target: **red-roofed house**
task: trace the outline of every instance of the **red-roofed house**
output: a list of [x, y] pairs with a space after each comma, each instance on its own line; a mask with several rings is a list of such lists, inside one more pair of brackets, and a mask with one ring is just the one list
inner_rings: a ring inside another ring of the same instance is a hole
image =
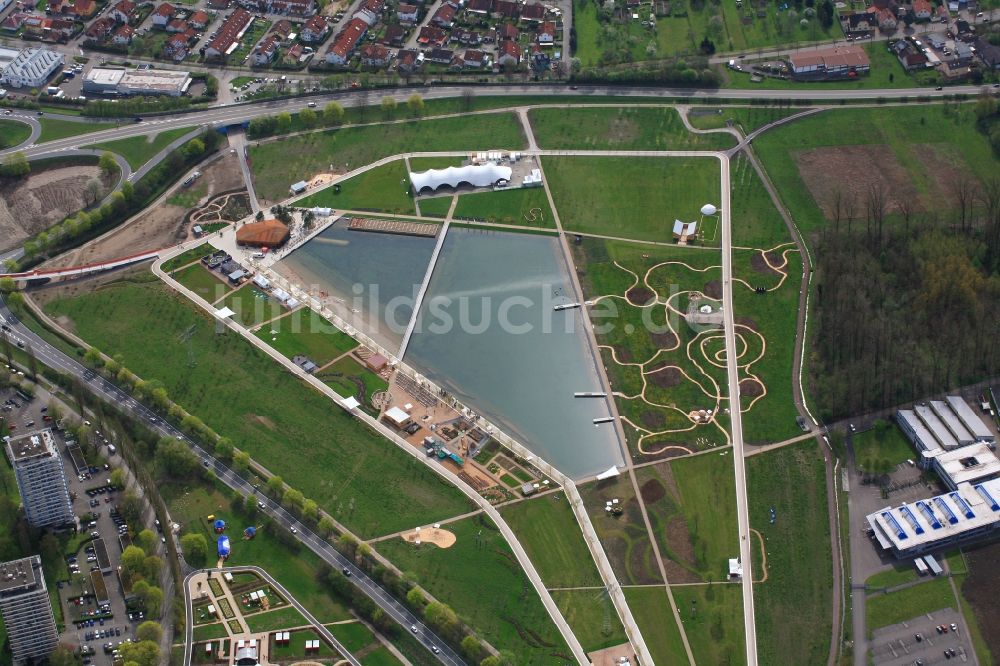
[[165, 28], [167, 25], [173, 18], [176, 13], [176, 9], [169, 3], [162, 3], [153, 11], [151, 19], [153, 27]]
[[503, 24], [498, 31], [498, 39], [501, 41], [516, 41], [520, 34], [518, 29], [512, 24]]
[[467, 12], [480, 15], [487, 15], [493, 10], [493, 0], [470, 0], [466, 8]]
[[433, 23], [443, 28], [450, 28], [453, 24], [456, 12], [455, 8], [449, 4], [442, 4], [440, 8], [437, 10], [432, 18]]
[[499, 55], [497, 61], [500, 66], [505, 66], [507, 65], [516, 66], [520, 63], [521, 55], [521, 51], [518, 45], [513, 41], [503, 41], [500, 46], [499, 51]]
[[912, 7], [916, 20], [928, 20], [932, 17], [933, 7], [929, 0], [913, 0]]
[[538, 23], [543, 21], [545, 16], [545, 8], [542, 4], [533, 3], [531, 4], [526, 4], [521, 8], [520, 17], [522, 21], [533, 22]]
[[433, 26], [425, 26], [420, 29], [417, 41], [423, 45], [442, 45], [448, 35], [440, 28]]
[[274, 33], [270, 33], [261, 41], [253, 51], [251, 55], [251, 61], [253, 65], [262, 66], [269, 64], [273, 61], [277, 53], [280, 36]]
[[63, 12], [74, 15], [79, 18], [84, 19], [90, 18], [96, 13], [98, 8], [96, 2], [93, 0], [76, 0], [68, 12]]
[[376, 24], [380, 19], [385, 6], [384, 0], [365, 0], [360, 9], [356, 12], [354, 16], [365, 21], [368, 26]]
[[556, 35], [556, 23], [553, 21], [545, 21], [542, 24], [537, 34], [537, 40], [540, 45], [553, 45]]
[[478, 68], [482, 66], [485, 60], [485, 55], [483, 51], [479, 50], [470, 50], [465, 51], [464, 58], [466, 67], [471, 68]]
[[196, 11], [188, 17], [187, 21], [189, 25], [199, 30], [203, 29], [211, 22], [211, 18], [209, 14], [202, 10]]
[[134, 28], [126, 24], [118, 27], [113, 34], [112, 40], [115, 44], [122, 45], [126, 45], [130, 44], [134, 35]]
[[113, 18], [120, 23], [129, 23], [137, 8], [136, 4], [130, 0], [120, 0], [109, 13], [109, 16]]
[[112, 32], [116, 24], [113, 18], [107, 17], [102, 17], [93, 22], [88, 28], [85, 33], [87, 37], [98, 41], [106, 39]]
[[517, 3], [510, 0], [495, 0], [492, 9], [492, 14], [494, 18], [515, 18], [518, 13], [518, 7]]
[[407, 31], [402, 25], [395, 24], [387, 26], [382, 36], [381, 41], [384, 44], [397, 47], [402, 47], [406, 37]]
[[319, 15], [315, 15], [305, 22], [302, 28], [300, 35], [301, 40], [306, 42], [315, 43], [323, 41], [329, 33], [330, 27], [324, 18]]
[[185, 20], [179, 18], [171, 20], [167, 25], [165, 30], [169, 33], [182, 33], [188, 30], [190, 26]]
[[381, 68], [388, 64], [391, 58], [391, 52], [384, 46], [380, 44], [368, 44], [362, 48], [360, 53], [362, 65], [368, 67]]
[[417, 52], [413, 50], [400, 50], [397, 55], [397, 70], [403, 73], [410, 73], [420, 65], [417, 57]]
[[253, 16], [245, 9], [237, 7], [223, 23], [216, 36], [205, 48], [205, 58], [212, 59], [224, 58], [230, 53], [238, 42], [240, 37], [253, 21]]
[[176, 61], [182, 61], [189, 53], [187, 36], [180, 34], [174, 34], [166, 40], [163, 48], [163, 52], [166, 56], [171, 58]]
[[361, 40], [367, 32], [368, 24], [360, 18], [352, 18], [345, 27], [335, 38], [327, 49], [325, 56], [327, 62], [334, 65], [345, 65]]
[[416, 5], [410, 4], [400, 4], [397, 9], [397, 17], [400, 22], [410, 24], [416, 23], [418, 19], [418, 9]]

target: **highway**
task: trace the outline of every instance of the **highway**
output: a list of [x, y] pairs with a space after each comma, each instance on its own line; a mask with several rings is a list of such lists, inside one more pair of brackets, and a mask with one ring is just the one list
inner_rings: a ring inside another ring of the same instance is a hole
[[[102, 400], [126, 411], [152, 431], [161, 436], [175, 438], [188, 444], [196, 455], [212, 469], [221, 482], [242, 495], [258, 495], [250, 484], [176, 428], [145, 405], [101, 376], [50, 345], [14, 317], [4, 301], [0, 298], [0, 318], [11, 329], [7, 334], [15, 345], [19, 341], [31, 346], [32, 351], [39, 362], [59, 372], [78, 378], [89, 391]], [[295, 529], [295, 537], [330, 566], [350, 573], [349, 581], [406, 630], [416, 626], [415, 638], [430, 651], [434, 646], [439, 650], [434, 655], [440, 663], [450, 666], [459, 666], [466, 663], [406, 607], [400, 603], [348, 559], [335, 550], [331, 544], [311, 530], [277, 503], [264, 496], [257, 497], [266, 506], [262, 511], [280, 525]]]

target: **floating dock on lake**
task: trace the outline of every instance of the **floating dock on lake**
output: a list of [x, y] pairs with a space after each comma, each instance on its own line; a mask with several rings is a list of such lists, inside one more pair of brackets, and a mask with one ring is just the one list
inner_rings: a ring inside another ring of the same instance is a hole
[[360, 218], [352, 218], [348, 226], [348, 230], [402, 235], [428, 237], [436, 237], [440, 225], [396, 220]]

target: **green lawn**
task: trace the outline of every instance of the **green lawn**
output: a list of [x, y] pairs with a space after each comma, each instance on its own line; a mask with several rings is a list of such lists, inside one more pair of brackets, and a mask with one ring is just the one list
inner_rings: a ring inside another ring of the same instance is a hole
[[715, 150], [732, 148], [736, 143], [735, 137], [725, 133], [698, 134], [687, 131], [675, 107], [633, 107], [610, 108], [538, 108], [529, 110], [529, 118], [539, 147], [545, 149], [630, 150]]
[[[167, 483], [160, 488], [172, 516], [181, 526], [181, 534], [199, 533], [206, 537], [212, 553], [217, 538], [206, 516], [213, 515], [222, 518], [231, 526], [230, 537], [232, 545], [231, 557], [226, 561], [228, 566], [256, 565], [267, 571], [321, 622], [332, 622], [351, 618], [348, 609], [316, 583], [317, 573], [321, 566], [321, 559], [305, 548], [290, 550], [265, 530], [258, 530], [255, 539], [247, 541], [241, 538], [242, 529], [250, 523], [245, 517], [235, 514], [231, 508], [232, 492], [220, 486], [211, 487], [202, 483], [183, 484]], [[196, 567], [202, 563], [193, 563]]]
[[892, 568], [875, 574], [869, 577], [865, 582], [866, 587], [870, 590], [877, 590], [889, 588], [916, 580], [920, 577], [911, 560], [907, 560], [902, 562], [893, 563]]
[[234, 319], [248, 327], [253, 327], [289, 312], [277, 300], [252, 283], [248, 282], [238, 289], [232, 292], [219, 303], [219, 307], [226, 306], [235, 312]]
[[[817, 232], [828, 223], [804, 180], [796, 162], [803, 152], [818, 148], [842, 146], [865, 146], [883, 151], [887, 160], [894, 159], [913, 188], [915, 204], [929, 213], [952, 211], [951, 196], [947, 182], [948, 174], [966, 171], [984, 183], [994, 177], [1000, 167], [1000, 161], [991, 149], [987, 140], [975, 127], [976, 119], [971, 105], [957, 106], [952, 104], [886, 108], [844, 109], [825, 111], [765, 133], [754, 142], [754, 147], [772, 182], [780, 185], [779, 194], [800, 228], [808, 234]], [[856, 224], [864, 224], [864, 197], [860, 189], [854, 198]], [[931, 153], [939, 153], [949, 164], [946, 169], [934, 168], [927, 161]], [[829, 207], [833, 203], [829, 199], [819, 202]], [[890, 223], [901, 216], [890, 214]], [[845, 185], [844, 192], [851, 198], [850, 191]]]
[[769, 249], [780, 244], [791, 242], [792, 238], [789, 230], [762, 183], [760, 177], [744, 154], [740, 154], [730, 160], [730, 170], [733, 244], [738, 247]]
[[305, 644], [307, 640], [319, 639], [319, 650], [309, 653], [310, 660], [313, 656], [324, 657], [330, 657], [338, 654], [314, 629], [308, 629], [292, 632], [289, 637], [289, 643], [285, 645], [272, 644], [269, 653], [269, 658], [273, 658], [275, 661], [284, 660], [302, 659], [306, 657]]
[[422, 216], [431, 217], [445, 218], [449, 210], [453, 199], [453, 195], [448, 195], [423, 199], [419, 201], [420, 212]]
[[0, 148], [13, 147], [25, 142], [31, 136], [31, 125], [17, 121], [4, 119], [0, 121]]
[[514, 504], [504, 508], [500, 513], [517, 535], [547, 587], [573, 587], [602, 585], [601, 579], [583, 537], [573, 511], [561, 492]]
[[[178, 206], [185, 209], [194, 207], [202, 197], [207, 194], [207, 185], [203, 182], [198, 182], [187, 188], [182, 187], [176, 190], [166, 200], [168, 204]], [[201, 225], [204, 227], [209, 225]]]
[[[423, 120], [320, 131], [251, 146], [249, 150], [258, 195], [273, 202], [287, 197], [288, 188], [292, 183], [330, 170], [331, 165], [337, 170], [349, 170], [391, 155], [414, 151], [467, 151], [482, 150], [484, 137], [489, 137], [490, 148], [523, 149], [525, 141], [520, 124], [512, 113], [493, 114]], [[288, 160], [287, 155], [295, 155], [295, 160]]]
[[738, 551], [734, 470], [731, 452], [708, 454], [640, 468], [635, 471], [661, 554], [686, 571], [687, 575], [669, 575], [671, 582], [723, 581], [728, 574], [728, 559]]
[[675, 664], [688, 662], [684, 648], [680, 631], [671, 611], [666, 591], [661, 587], [636, 587], [624, 589], [626, 600], [653, 659], [655, 664]]
[[676, 586], [671, 589], [696, 662], [706, 664], [739, 664], [745, 661], [745, 637], [741, 586], [734, 584], [717, 584], [708, 586]]
[[801, 111], [800, 108], [791, 109], [787, 108], [755, 106], [725, 106], [721, 107], [692, 107], [688, 112], [688, 119], [691, 125], [699, 129], [716, 129], [728, 126], [726, 121], [732, 121], [733, 125], [745, 135], [771, 122]]
[[402, 663], [384, 646], [381, 646], [365, 654], [361, 659], [362, 666], [398, 666]]
[[328, 625], [327, 628], [344, 646], [350, 653], [355, 653], [377, 641], [375, 636], [369, 628], [359, 621], [349, 623]]
[[302, 354], [308, 357], [318, 365], [322, 365], [358, 346], [357, 341], [333, 326], [312, 309], [303, 308], [271, 322], [257, 330], [255, 335], [289, 358]]
[[138, 169], [171, 143], [196, 129], [191, 127], [163, 131], [152, 136], [140, 136], [85, 146], [89, 148], [111, 151], [124, 157], [133, 169]]
[[[822, 456], [813, 440], [745, 459], [746, 469], [750, 526], [760, 532], [765, 539], [768, 580], [754, 585], [758, 651], [762, 663], [822, 663], [826, 661], [830, 640], [831, 613], [832, 559], [827, 508], [825, 472]], [[762, 575], [758, 540], [752, 544], [754, 578], [759, 580]], [[776, 511], [776, 522], [770, 525], [768, 512], [773, 505]]]
[[[310, 389], [233, 332], [217, 333], [213, 318], [162, 285], [116, 284], [96, 292], [51, 302], [45, 307], [50, 314], [71, 318], [77, 334], [109, 354], [121, 354], [125, 366], [147, 380], [160, 380], [174, 400], [199, 415], [207, 424], [318, 503], [362, 537], [384, 534], [464, 512], [469, 505], [459, 492], [421, 463], [364, 427], [355, 418], [332, 406], [329, 399]], [[193, 329], [194, 367], [190, 367], [189, 346], [178, 342], [178, 336]]]
[[896, 425], [890, 422], [880, 420], [875, 422], [872, 429], [852, 435], [855, 458], [858, 468], [873, 473], [887, 473], [891, 471], [898, 465], [909, 459], [917, 458], [914, 448]]
[[448, 524], [448, 529], [456, 534], [457, 542], [451, 548], [443, 549], [428, 545], [418, 547], [399, 539], [379, 543], [378, 550], [437, 598], [451, 607], [497, 649], [511, 651], [518, 665], [559, 663], [572, 661], [567, 648], [533, 588], [516, 562], [508, 545], [489, 518], [479, 516]]
[[928, 579], [915, 585], [889, 594], [881, 593], [869, 594], [866, 601], [866, 625], [869, 632], [944, 608], [955, 608], [955, 599], [947, 576]]
[[371, 399], [373, 394], [388, 389], [388, 383], [380, 376], [376, 374], [351, 357], [345, 357], [314, 375], [344, 397], [354, 396], [364, 405], [371, 406]]
[[409, 159], [410, 169], [414, 172], [420, 172], [432, 169], [443, 169], [453, 166], [461, 166], [464, 160], [462, 157], [415, 157]]
[[409, 176], [403, 160], [397, 160], [372, 169], [339, 183], [341, 191], [337, 192], [336, 187], [329, 187], [300, 200], [296, 205], [304, 207], [329, 207], [341, 210], [356, 210], [415, 215], [415, 207], [410, 192]]
[[164, 262], [161, 267], [164, 271], [168, 273], [202, 258], [215, 252], [216, 248], [210, 244], [203, 243], [184, 252]]
[[262, 632], [301, 626], [308, 624], [304, 617], [293, 607], [279, 609], [243, 617], [251, 632]]
[[212, 624], [195, 626], [193, 630], [193, 635], [194, 641], [198, 642], [228, 637], [224, 623], [219, 622]]
[[563, 226], [567, 230], [645, 240], [667, 241], [671, 239], [674, 219], [697, 219], [698, 211], [706, 202], [717, 202], [720, 197], [719, 166], [717, 159], [706, 158], [545, 157], [543, 164]]
[[[526, 226], [535, 226], [553, 228], [555, 224], [544, 188], [536, 187], [466, 194], [459, 197], [453, 217], [457, 219], [470, 219]], [[423, 201], [420, 208], [423, 212]]]
[[40, 118], [41, 130], [37, 143], [41, 143], [99, 131], [116, 127], [117, 123], [87, 122], [83, 121], [79, 122], [48, 118]]
[[[757, 355], [761, 340], [753, 331], [763, 336], [766, 346], [762, 357], [748, 369], [766, 388], [767, 393], [754, 401], [751, 410], [743, 415], [743, 436], [748, 443], [776, 442], [802, 434], [795, 420], [798, 414], [794, 404], [792, 377], [802, 264], [798, 252], [789, 252], [787, 269], [788, 277], [778, 290], [757, 293], [741, 283], [734, 284], [734, 301], [737, 318], [737, 333], [751, 344], [751, 348], [740, 361], [741, 367]], [[735, 251], [733, 257], [734, 275], [745, 280], [752, 285], [770, 288], [778, 284], [779, 276], [771, 271], [759, 271], [750, 267], [753, 253], [748, 251]], [[744, 410], [753, 398], [745, 395], [743, 399]], [[745, 367], [740, 373], [745, 376]]]
[[218, 272], [209, 270], [199, 262], [182, 269], [171, 275], [171, 277], [210, 303], [213, 303], [229, 292], [232, 288], [228, 281]]
[[558, 590], [552, 592], [553, 598], [570, 627], [579, 640], [585, 652], [590, 652], [622, 644], [628, 640], [614, 605], [604, 590]]

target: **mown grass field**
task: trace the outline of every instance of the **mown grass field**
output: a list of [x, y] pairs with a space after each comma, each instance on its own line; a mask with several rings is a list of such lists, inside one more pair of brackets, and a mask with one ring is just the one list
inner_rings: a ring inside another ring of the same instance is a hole
[[199, 262], [188, 266], [175, 272], [171, 277], [210, 303], [213, 303], [231, 291], [232, 287], [222, 275], [208, 269]]
[[628, 150], [716, 150], [732, 148], [736, 143], [735, 137], [727, 133], [700, 134], [692, 133], [685, 127], [677, 110], [673, 107], [565, 108], [531, 108], [529, 119], [539, 147], [545, 149]]
[[628, 640], [613, 603], [603, 589], [598, 590], [557, 590], [552, 592], [553, 598], [570, 627], [579, 640], [585, 652], [590, 652], [622, 644]]
[[264, 292], [251, 282], [247, 282], [243, 286], [227, 295], [224, 299], [219, 302], [220, 307], [228, 307], [234, 312], [233, 319], [248, 327], [252, 327], [288, 313], [286, 309], [280, 304], [277, 299]]
[[[823, 663], [828, 657], [831, 621], [832, 558], [827, 506], [825, 470], [822, 455], [812, 440], [745, 459], [750, 527], [763, 535], [767, 557], [767, 581], [754, 584], [758, 652], [762, 663]], [[754, 578], [759, 581], [763, 575], [759, 542], [752, 544]], [[769, 522], [769, 510], [773, 506], [776, 512], [775, 524]]]
[[345, 357], [322, 370], [316, 372], [316, 377], [332, 388], [339, 394], [345, 397], [355, 396], [363, 405], [371, 406], [373, 394], [388, 389], [388, 383], [381, 377], [373, 372], [351, 357]]
[[117, 123], [87, 122], [83, 121], [79, 122], [49, 118], [40, 118], [41, 131], [36, 143], [41, 143], [95, 132], [116, 127]]
[[900, 464], [909, 459], [915, 459], [917, 455], [913, 447], [896, 425], [890, 422], [882, 421], [876, 421], [871, 429], [851, 436], [857, 466], [861, 469], [873, 473], [887, 473]]
[[674, 219], [690, 220], [697, 219], [701, 207], [708, 202], [717, 202], [720, 197], [720, 169], [718, 160], [711, 158], [555, 157], [546, 157], [542, 161], [563, 227], [568, 231], [576, 231], [642, 240], [666, 241], [671, 239]]
[[956, 603], [949, 581], [945, 576], [928, 579], [910, 587], [890, 593], [879, 593], [869, 594], [866, 601], [866, 627], [869, 632], [879, 628], [891, 625], [944, 608], [956, 608]]
[[304, 617], [294, 608], [290, 607], [282, 608], [252, 615], [244, 616], [247, 625], [251, 632], [266, 632], [300, 626], [308, 624]]
[[735, 488], [732, 452], [727, 450], [716, 454], [712, 453], [639, 468], [636, 473], [646, 508], [661, 554], [682, 571], [668, 566], [668, 578], [672, 583], [724, 581], [728, 573], [728, 560], [738, 549]]
[[759, 176], [744, 154], [741, 153], [731, 160], [730, 167], [733, 245], [739, 247], [766, 249], [792, 241], [791, 233], [763, 185]]
[[624, 588], [626, 600], [642, 635], [653, 658], [655, 664], [669, 664], [684, 663], [687, 659], [680, 631], [672, 613], [666, 591], [661, 587], [642, 587]]
[[[483, 136], [490, 136], [491, 147], [513, 149], [524, 148], [525, 140], [519, 123], [511, 112], [394, 123], [320, 131], [261, 143], [248, 148], [258, 195], [272, 201], [284, 199], [291, 183], [334, 169], [346, 171], [391, 155], [413, 151], [461, 151], [482, 149]], [[296, 159], [288, 159], [287, 155], [294, 155]]]
[[903, 562], [893, 564], [892, 568], [875, 574], [869, 577], [865, 582], [866, 587], [870, 590], [877, 590], [890, 588], [899, 585], [917, 580], [918, 574], [912, 562], [908, 560]]
[[565, 496], [560, 492], [509, 505], [501, 511], [501, 515], [514, 531], [542, 578], [543, 583], [549, 588], [562, 587], [601, 586], [602, 582], [591, 555], [583, 538], [580, 527]]
[[164, 262], [160, 267], [166, 272], [170, 272], [200, 259], [217, 251], [217, 249], [209, 243], [204, 243], [192, 248]]
[[139, 168], [174, 141], [193, 131], [195, 127], [188, 127], [163, 131], [151, 136], [140, 136], [85, 146], [89, 148], [111, 151], [124, 157], [129, 164], [134, 170]]
[[454, 195], [443, 195], [419, 200], [420, 212], [422, 216], [431, 217], [445, 218], [450, 208]]
[[[161, 486], [161, 493], [168, 506], [172, 518], [181, 525], [181, 535], [200, 533], [207, 539], [210, 553], [205, 563], [188, 563], [194, 566], [214, 566], [216, 536], [206, 516], [213, 515], [226, 520], [231, 543], [231, 555], [227, 562], [228, 566], [256, 565], [264, 569], [283, 586], [321, 622], [332, 622], [351, 618], [350, 611], [317, 584], [315, 578], [322, 563], [318, 557], [304, 547], [293, 551], [281, 543], [265, 530], [259, 529], [255, 538], [250, 541], [242, 539], [243, 528], [252, 525], [259, 526], [261, 520], [251, 521], [231, 509], [232, 492], [220, 485], [210, 486], [206, 483], [193, 482], [189, 483], [166, 483]], [[211, 635], [204, 638], [222, 637]]]
[[[822, 112], [765, 133], [754, 142], [755, 150], [772, 181], [780, 184], [779, 195], [802, 230], [807, 233], [815, 233], [828, 223], [819, 204], [830, 204], [815, 201], [800, 173], [795, 160], [802, 152], [821, 147], [860, 146], [877, 147], [888, 152], [900, 166], [921, 205], [932, 210], [941, 207], [951, 210], [950, 195], [947, 178], [958, 170], [986, 182], [1000, 170], [1000, 161], [990, 148], [989, 143], [975, 127], [976, 119], [971, 105], [942, 104], [905, 107], [858, 109], [839, 109]], [[933, 153], [943, 154], [950, 162], [948, 169], [930, 169], [926, 160]], [[855, 196], [856, 214], [863, 225], [865, 199]], [[888, 219], [891, 223], [899, 215], [891, 214]]]
[[255, 334], [259, 338], [289, 358], [299, 355], [305, 355], [318, 365], [323, 365], [358, 346], [357, 341], [335, 327], [310, 308], [301, 308], [258, 329]]
[[[202, 418], [208, 425], [302, 492], [363, 537], [383, 534], [465, 512], [469, 504], [460, 493], [420, 463], [372, 432], [284, 370], [233, 332], [217, 333], [215, 322], [191, 303], [159, 284], [117, 284], [70, 299], [56, 300], [45, 306], [50, 315], [69, 317], [77, 334], [108, 354], [121, 354], [124, 365], [146, 380], [160, 380], [174, 400]], [[194, 368], [189, 363], [188, 345], [177, 337], [193, 327], [190, 346], [194, 351]]]
[[26, 141], [31, 136], [31, 128], [28, 124], [12, 120], [2, 119], [0, 122], [0, 148], [4, 148], [16, 146]]
[[734, 664], [745, 663], [745, 637], [741, 585], [724, 583], [707, 586], [675, 586], [671, 590], [696, 662], [707, 664]]
[[300, 200], [297, 205], [305, 207], [321, 206], [344, 210], [355, 210], [396, 213], [401, 214], [415, 214], [415, 207], [410, 192], [409, 176], [403, 160], [398, 160], [372, 169], [339, 183], [341, 189], [338, 194], [335, 187], [329, 187]]
[[802, 110], [776, 107], [752, 106], [733, 106], [711, 107], [692, 107], [688, 112], [688, 120], [693, 127], [700, 129], [716, 129], [726, 127], [728, 121], [732, 121], [734, 127], [742, 131], [745, 135], [771, 122], [775, 121]]
[[[515, 225], [554, 228], [554, 219], [544, 189], [539, 187], [466, 194], [459, 197], [453, 216], [456, 219], [465, 219], [482, 220]], [[422, 202], [420, 210], [424, 210]]]
[[447, 603], [497, 649], [510, 651], [514, 656], [513, 663], [529, 665], [572, 662], [567, 648], [509, 547], [492, 522], [483, 517], [473, 517], [449, 524], [447, 528], [457, 536], [457, 542], [446, 550], [429, 545], [418, 547], [399, 539], [379, 543], [377, 550], [442, 602]]

